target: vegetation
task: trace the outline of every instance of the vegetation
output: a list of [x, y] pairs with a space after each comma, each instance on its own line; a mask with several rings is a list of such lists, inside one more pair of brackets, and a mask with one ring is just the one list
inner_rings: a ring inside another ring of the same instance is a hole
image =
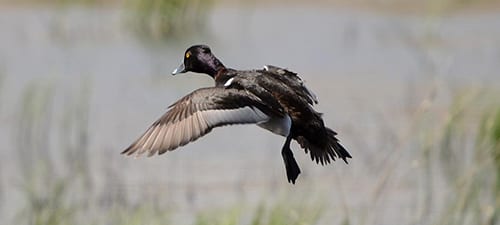
[[[450, 192], [447, 196], [442, 215], [435, 221], [439, 224], [496, 224], [499, 206], [495, 199], [499, 199], [497, 194], [500, 187], [497, 182], [500, 171], [498, 165], [498, 141], [495, 137], [496, 130], [500, 127], [500, 108], [494, 109], [492, 114], [491, 106], [481, 107], [481, 103], [479, 96], [463, 95], [457, 98], [451, 108], [436, 143], [437, 157], [439, 158], [440, 170], [448, 180]], [[484, 114], [479, 118], [471, 117], [477, 108], [483, 108]]]
[[249, 210], [253, 213], [247, 222], [243, 219], [247, 216], [242, 213], [242, 207], [237, 206], [228, 210], [203, 212], [197, 218], [194, 224], [197, 225], [236, 225], [240, 224], [263, 225], [279, 225], [283, 224], [294, 225], [311, 224], [309, 225], [318, 224], [325, 207], [321, 204], [317, 204], [317, 202], [310, 202], [306, 201], [301, 203], [294, 203], [285, 200], [281, 200], [266, 206], [265, 204], [261, 204], [253, 210]]
[[[34, 82], [25, 89], [23, 96], [23, 101], [19, 111], [19, 128], [17, 137], [18, 169], [22, 175], [22, 180], [18, 181], [19, 188], [23, 193], [25, 199], [23, 209], [19, 212], [18, 221], [27, 224], [75, 224], [75, 212], [86, 205], [85, 197], [77, 198], [71, 194], [78, 190], [85, 194], [91, 186], [89, 176], [89, 169], [86, 158], [88, 130], [87, 129], [88, 107], [88, 89], [84, 85], [76, 98], [66, 99], [64, 105], [70, 106], [63, 109], [62, 115], [56, 114], [56, 110], [62, 110], [54, 106], [55, 96], [54, 84], [50, 82]], [[64, 160], [57, 160], [56, 153], [64, 153]], [[58, 144], [52, 144], [53, 136], [57, 136]]]
[[[55, 82], [35, 82], [25, 88], [19, 111], [18, 150], [19, 169], [23, 174], [18, 184], [24, 198], [24, 205], [18, 214], [16, 223], [25, 224], [109, 224], [169, 224], [171, 214], [176, 212], [171, 208], [147, 203], [133, 204], [124, 195], [108, 192], [101, 195], [96, 194], [94, 182], [90, 174], [89, 158], [87, 154], [89, 133], [88, 122], [90, 82], [83, 81], [79, 89], [62, 99], [57, 98]], [[430, 110], [418, 109], [415, 120], [418, 125], [413, 127], [410, 136], [422, 137], [404, 143], [418, 146], [421, 161], [419, 185], [423, 195], [418, 195], [416, 199], [422, 209], [417, 217], [417, 224], [497, 224], [500, 211], [500, 107], [487, 101], [479, 101], [485, 94], [469, 91], [458, 95], [446, 113], [445, 119], [439, 120]], [[240, 224], [265, 225], [284, 224], [320, 224], [325, 215], [325, 205], [315, 201], [299, 201], [293, 199], [272, 201], [255, 207], [243, 204], [230, 208], [201, 211], [192, 224], [200, 225], [223, 224], [227, 225]], [[348, 221], [359, 219], [361, 225], [373, 222], [371, 212], [367, 208], [360, 218], [350, 218], [347, 214], [342, 224], [352, 224]], [[436, 173], [442, 173], [445, 180], [445, 186], [438, 188], [434, 185]], [[374, 206], [382, 197], [384, 184], [380, 184], [374, 194]], [[62, 159], [54, 156], [62, 152], [66, 153]], [[429, 211], [442, 212], [430, 216]], [[93, 214], [90, 221], [84, 220]], [[46, 140], [60, 140], [55, 143]], [[435, 201], [445, 201], [441, 205]], [[75, 191], [84, 194], [74, 195]], [[118, 181], [120, 175], [114, 175]], [[441, 188], [446, 189], [445, 196]], [[106, 201], [112, 204], [101, 204]], [[64, 109], [58, 104], [65, 105]]]
[[[415, 208], [414, 220], [404, 223], [441, 225], [454, 224], [494, 225], [500, 223], [500, 108], [498, 93], [492, 94], [486, 91], [469, 90], [451, 91], [451, 106], [444, 107], [435, 102], [436, 86], [417, 108], [405, 109], [411, 125], [403, 134], [389, 128], [379, 128], [384, 135], [396, 137], [394, 143], [388, 144], [391, 156], [382, 159], [382, 166], [377, 168], [377, 180], [369, 197], [370, 201], [365, 208], [348, 210], [333, 224], [377, 224], [377, 209], [390, 193], [387, 188], [391, 180], [395, 177], [404, 154], [411, 154], [414, 160], [403, 164], [412, 164], [412, 172], [403, 173], [416, 181], [412, 191]], [[21, 99], [17, 106], [15, 138], [16, 169], [20, 174], [14, 183], [22, 198], [21, 205], [13, 224], [49, 225], [68, 224], [152, 224], [176, 224], [171, 215], [177, 213], [175, 207], [156, 203], [170, 197], [139, 196], [142, 201], [135, 201], [120, 190], [100, 187], [93, 173], [89, 143], [92, 133], [89, 127], [90, 103], [93, 83], [89, 80], [81, 80], [77, 89], [61, 93], [57, 80], [35, 80], [23, 89]], [[288, 198], [264, 201], [258, 206], [242, 202], [228, 208], [200, 209], [191, 224], [200, 225], [220, 224], [225, 225], [248, 224], [252, 225], [303, 224], [332, 224], [327, 204], [318, 200], [303, 200], [304, 196], [284, 195]], [[157, 40], [186, 36], [203, 29], [205, 19], [213, 1], [193, 0], [158, 0], [144, 1], [136, 0], [112, 1], [123, 5], [129, 12], [128, 23], [141, 37]], [[114, 186], [126, 185], [122, 182], [123, 173], [110, 164], [100, 165], [103, 169], [98, 171], [102, 176], [112, 177]], [[470, 1], [428, 1], [426, 7], [437, 14], [454, 5], [474, 3]], [[64, 5], [71, 4], [101, 4], [107, 0], [44, 0]], [[0, 176], [0, 200], [5, 199], [4, 181]], [[5, 87], [3, 73], [0, 73], [0, 88]], [[425, 49], [425, 43], [417, 43], [416, 49]], [[9, 206], [0, 201], [1, 210]], [[111, 186], [104, 181], [103, 187]], [[1, 101], [0, 110], [5, 106]]]
[[[145, 39], [145, 41], [161, 41], [188, 37], [190, 35], [204, 34], [207, 18], [213, 4], [213, 0], [149, 0], [145, 1], [141, 0], [44, 0], [38, 1], [30, 0], [12, 1], [11, 4], [52, 4], [58, 6], [62, 9], [73, 6], [113, 6], [124, 10], [123, 23], [141, 38]], [[10, 3], [9, 0], [0, 0], [0, 6], [3, 2]]]
[[130, 9], [131, 15], [128, 19], [129, 23], [135, 32], [142, 37], [155, 40], [160, 40], [170, 38], [184, 37], [191, 34], [198, 34], [203, 31], [208, 12], [211, 6], [211, 0], [152, 0], [148, 1], [132, 0], [126, 0], [126, 8]]

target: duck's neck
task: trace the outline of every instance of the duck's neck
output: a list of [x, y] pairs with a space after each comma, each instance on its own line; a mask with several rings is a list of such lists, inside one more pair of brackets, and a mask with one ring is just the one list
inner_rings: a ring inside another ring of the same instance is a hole
[[231, 83], [227, 83], [228, 81], [229, 80], [237, 75], [236, 70], [228, 68], [225, 68], [218, 71], [214, 78], [215, 82], [215, 86], [220, 87], [225, 86], [227, 86]]
[[210, 62], [206, 64], [205, 73], [212, 77], [212, 78], [216, 79], [216, 76], [221, 72], [227, 68], [214, 56], [213, 57], [210, 61], [207, 62]]

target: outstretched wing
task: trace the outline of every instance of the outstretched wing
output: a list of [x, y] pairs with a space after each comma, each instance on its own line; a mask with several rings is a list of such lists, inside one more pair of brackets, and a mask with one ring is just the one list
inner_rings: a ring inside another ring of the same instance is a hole
[[162, 117], [152, 124], [142, 136], [130, 146], [121, 154], [133, 155], [131, 154], [141, 155], [146, 152], [149, 157], [155, 154], [161, 154], [175, 149], [197, 139], [211, 131], [215, 127], [234, 124], [247, 124], [265, 122], [270, 118], [267, 114], [280, 114], [283, 112], [272, 112], [263, 104], [259, 98], [248, 92], [241, 90], [216, 87], [199, 89], [184, 97], [169, 107], [169, 109]]

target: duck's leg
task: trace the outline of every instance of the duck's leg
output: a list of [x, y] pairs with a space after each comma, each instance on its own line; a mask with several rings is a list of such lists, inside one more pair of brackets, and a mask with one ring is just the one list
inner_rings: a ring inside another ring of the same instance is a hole
[[289, 182], [290, 182], [295, 185], [295, 181], [300, 173], [301, 172], [299, 167], [296, 161], [290, 148], [290, 144], [292, 139], [290, 134], [287, 137], [284, 145], [281, 152], [284, 162], [286, 170], [288, 181]]

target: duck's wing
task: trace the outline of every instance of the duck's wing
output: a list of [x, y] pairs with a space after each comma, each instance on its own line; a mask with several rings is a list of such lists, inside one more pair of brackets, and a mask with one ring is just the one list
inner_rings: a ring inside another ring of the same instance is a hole
[[266, 121], [270, 118], [269, 115], [283, 114], [283, 112], [277, 111], [266, 106], [261, 99], [250, 93], [242, 90], [215, 87], [199, 89], [184, 97], [170, 106], [168, 111], [159, 119], [150, 126], [142, 136], [125, 150], [121, 153], [129, 155], [135, 154], [138, 155], [145, 153], [149, 156], [156, 154], [161, 154], [175, 149], [197, 139], [211, 131], [215, 127], [234, 124], [245, 124], [258, 123]]
[[317, 104], [318, 102], [316, 95], [309, 89], [305, 86], [304, 82], [298, 75], [298, 74], [289, 70], [275, 66], [269, 65], [265, 65], [263, 71], [264, 71], [272, 75], [278, 79], [285, 83], [293, 89], [296, 93], [295, 94], [305, 100], [310, 104]]

